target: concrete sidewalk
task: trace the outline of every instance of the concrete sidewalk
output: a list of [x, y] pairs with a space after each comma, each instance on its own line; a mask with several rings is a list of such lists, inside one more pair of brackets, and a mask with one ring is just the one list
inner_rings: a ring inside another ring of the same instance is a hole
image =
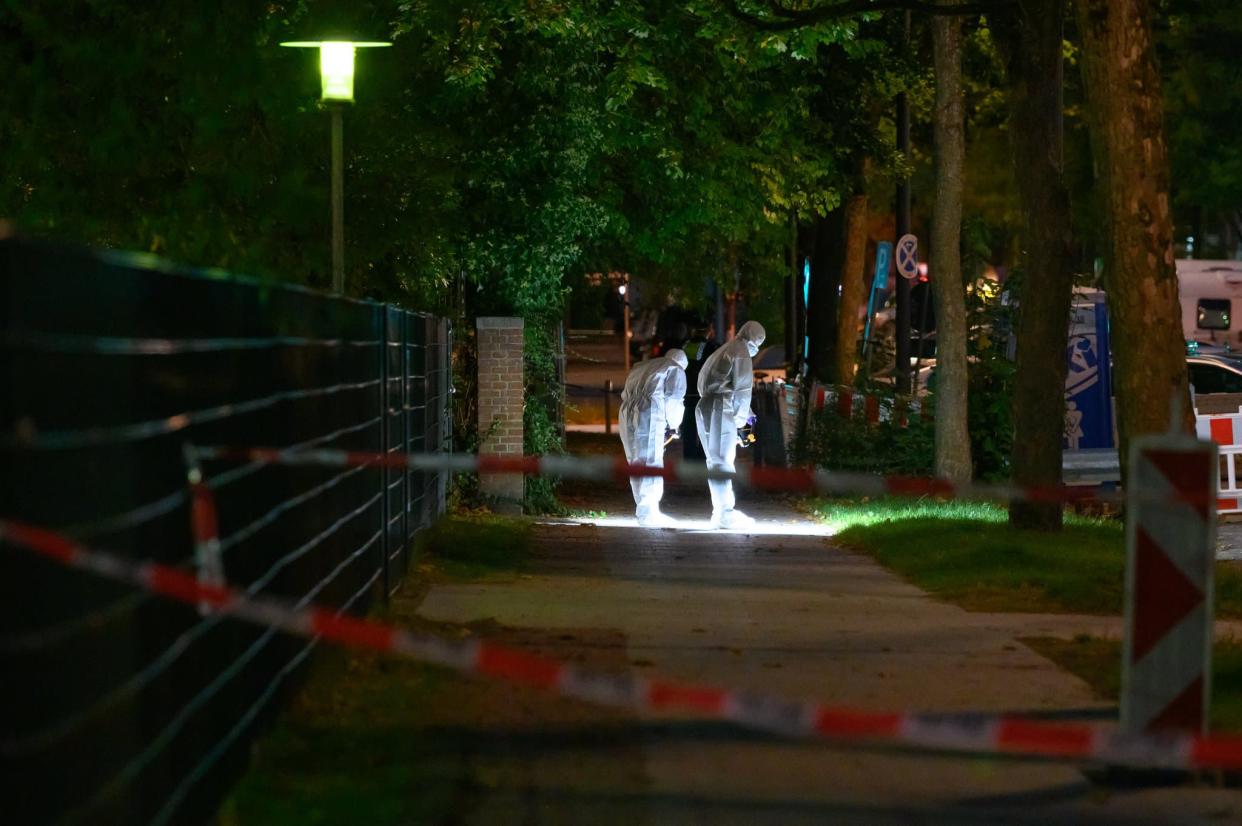
[[[600, 629], [615, 647], [622, 640], [629, 667], [652, 674], [875, 709], [915, 708], [933, 711], [1024, 711], [1109, 714], [1082, 683], [1022, 645], [1015, 637], [1044, 632], [1033, 622], [1029, 630], [1004, 615], [974, 614], [934, 600], [866, 558], [834, 548], [802, 518], [777, 500], [741, 503], [774, 531], [760, 536], [693, 530], [657, 530], [564, 523], [537, 526], [534, 570], [512, 582], [436, 586], [427, 593], [419, 613], [432, 620], [460, 623], [491, 619], [506, 627], [541, 629], [553, 640], [557, 629]], [[511, 807], [521, 805], [528, 822], [661, 823], [1220, 822], [1218, 816], [1242, 817], [1237, 793], [1213, 791], [1152, 791], [1100, 798], [1073, 766], [852, 750], [758, 737], [706, 721], [662, 718], [642, 721], [638, 743], [625, 749], [627, 771], [609, 771], [606, 748], [522, 754], [521, 789], [497, 780], [468, 822], [517, 822]], [[675, 489], [666, 498], [668, 513], [686, 519], [706, 519], [706, 491]], [[581, 491], [593, 511], [624, 515], [629, 507], [624, 490]], [[577, 634], [547, 652], [572, 659], [584, 656]], [[517, 776], [495, 767], [493, 778]]]

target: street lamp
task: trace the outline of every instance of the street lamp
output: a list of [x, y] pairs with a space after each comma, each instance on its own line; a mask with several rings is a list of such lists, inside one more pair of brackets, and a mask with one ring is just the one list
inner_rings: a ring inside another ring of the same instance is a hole
[[359, 48], [378, 48], [392, 46], [390, 42], [337, 41], [293, 41], [280, 43], [282, 47], [301, 48], [314, 48], [319, 50], [322, 88], [321, 99], [327, 106], [331, 116], [332, 188], [332, 256], [333, 290], [338, 293], [344, 293], [343, 162], [343, 109], [354, 101], [355, 51]]
[[624, 368], [627, 376], [631, 367], [630, 339], [631, 335], [629, 306], [630, 306], [628, 291], [628, 273], [625, 276], [625, 282], [618, 287], [618, 291], [622, 298], [623, 324], [623, 342], [624, 354], [623, 358]]

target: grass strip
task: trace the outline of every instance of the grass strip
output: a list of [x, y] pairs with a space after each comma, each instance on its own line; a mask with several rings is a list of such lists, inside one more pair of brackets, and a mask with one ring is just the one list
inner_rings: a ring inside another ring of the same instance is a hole
[[[994, 504], [900, 499], [855, 500], [817, 499], [810, 504], [811, 513], [832, 527], [837, 541], [844, 546], [866, 553], [922, 589], [972, 611], [1106, 614], [1119, 615], [1123, 608], [1125, 551], [1123, 523], [1113, 520], [1068, 515], [1063, 531], [1052, 533], [1019, 530], [1008, 526], [1006, 508]], [[1242, 567], [1235, 563], [1216, 564], [1216, 611], [1222, 617], [1242, 617]]]
[[[1073, 640], [1050, 637], [1020, 638], [1024, 644], [1086, 682], [1099, 699], [1119, 701], [1121, 674], [1121, 641], [1078, 634]], [[1242, 732], [1242, 645], [1235, 641], [1223, 641], [1216, 644], [1213, 651], [1210, 726], [1211, 731]]]
[[[535, 702], [508, 686], [474, 680], [429, 665], [366, 651], [322, 646], [311, 662], [292, 701], [253, 747], [253, 761], [216, 818], [221, 826], [311, 826], [315, 824], [372, 824], [447, 823], [466, 816], [479, 799], [488, 750], [495, 748], [486, 726], [490, 720], [501, 733]], [[443, 519], [419, 537], [415, 556], [418, 562], [386, 609], [374, 612], [376, 617], [401, 626], [442, 634], [507, 639], [513, 633], [488, 618], [465, 625], [442, 624], [422, 618], [417, 611], [427, 588], [435, 582], [492, 581], [513, 577], [527, 566], [532, 544], [532, 525], [526, 521], [468, 512]]]
[[488, 514], [467, 512], [442, 519], [419, 538], [415, 551], [422, 572], [429, 574], [434, 581], [493, 581], [499, 578], [513, 578], [528, 565], [533, 527], [532, 522]]

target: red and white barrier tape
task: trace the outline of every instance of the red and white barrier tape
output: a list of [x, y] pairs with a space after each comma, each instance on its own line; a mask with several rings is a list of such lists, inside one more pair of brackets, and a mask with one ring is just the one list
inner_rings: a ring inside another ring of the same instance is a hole
[[545, 475], [593, 481], [624, 481], [632, 477], [661, 477], [667, 482], [705, 482], [710, 479], [730, 479], [742, 487], [777, 491], [842, 495], [920, 497], [925, 496], [1006, 502], [1021, 501], [1052, 503], [1094, 502], [1120, 504], [1126, 500], [1123, 493], [1062, 486], [1024, 486], [973, 482], [960, 484], [937, 478], [877, 475], [806, 468], [783, 468], [742, 465], [734, 471], [711, 470], [701, 463], [671, 462], [661, 467], [627, 463], [622, 457], [558, 455], [538, 456], [506, 456], [434, 453], [371, 453], [329, 449], [297, 450], [266, 448], [197, 447], [192, 449], [201, 459], [269, 462], [277, 464], [343, 466], [368, 465], [432, 472]]
[[1242, 736], [1198, 736], [1186, 734], [1132, 735], [1089, 725], [1051, 723], [1003, 715], [946, 716], [862, 711], [693, 684], [592, 671], [540, 655], [473, 640], [456, 640], [413, 632], [376, 622], [343, 615], [326, 608], [297, 609], [291, 602], [267, 596], [247, 597], [229, 586], [201, 583], [193, 575], [158, 563], [133, 561], [86, 547], [54, 532], [0, 519], [0, 541], [21, 546], [67, 566], [139, 587], [161, 596], [304, 637], [321, 637], [337, 644], [389, 653], [471, 674], [544, 689], [566, 697], [608, 706], [639, 710], [670, 710], [730, 721], [752, 729], [791, 737], [893, 743], [915, 748], [986, 754], [1062, 759], [1151, 768], [1242, 770]]

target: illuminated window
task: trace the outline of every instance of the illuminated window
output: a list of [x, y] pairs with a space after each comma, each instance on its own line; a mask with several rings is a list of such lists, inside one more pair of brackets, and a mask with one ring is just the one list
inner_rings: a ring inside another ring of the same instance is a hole
[[1229, 299], [1200, 299], [1198, 303], [1197, 323], [1198, 329], [1217, 330], [1229, 330], [1231, 326], [1231, 308]]

